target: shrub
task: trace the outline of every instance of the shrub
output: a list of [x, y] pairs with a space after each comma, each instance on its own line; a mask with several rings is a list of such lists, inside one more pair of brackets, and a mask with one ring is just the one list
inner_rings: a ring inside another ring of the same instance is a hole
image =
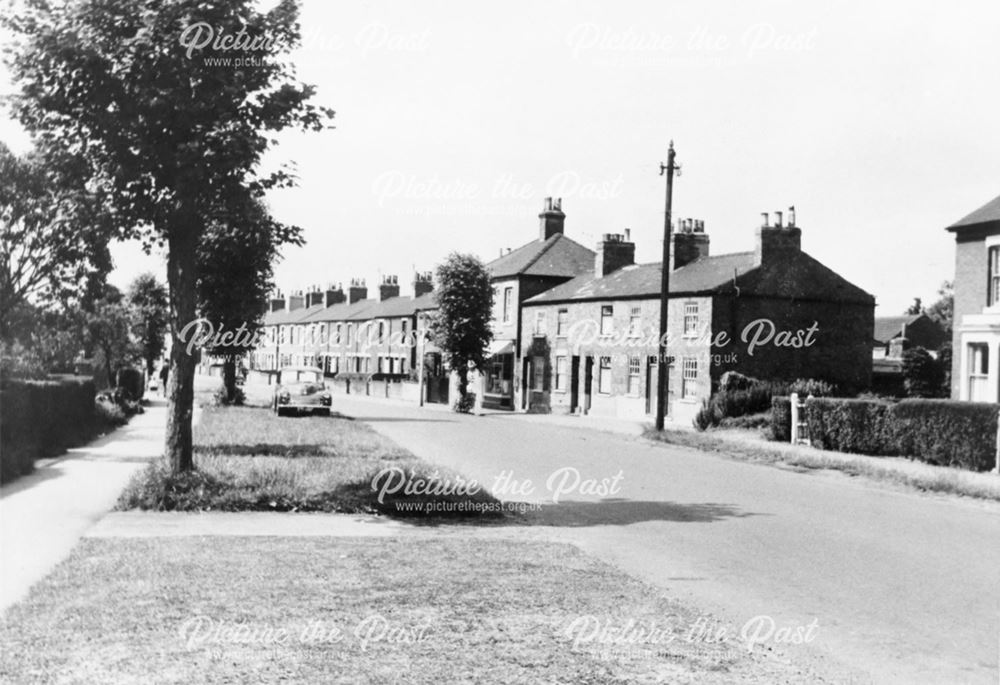
[[232, 400], [229, 399], [224, 385], [220, 385], [213, 394], [212, 400], [213, 406], [244, 406], [246, 402], [246, 397], [245, 392], [242, 386], [237, 385]]
[[895, 441], [898, 454], [918, 458], [929, 463], [958, 467], [975, 471], [988, 471], [995, 466], [996, 450], [998, 404], [963, 402], [949, 400], [909, 399], [900, 402], [893, 407], [892, 414]]
[[463, 397], [459, 396], [455, 401], [453, 405], [453, 411], [460, 413], [470, 413], [474, 407], [476, 399], [474, 393], [468, 393]]
[[904, 378], [904, 388], [908, 397], [936, 397], [940, 396], [944, 380], [944, 374], [940, 362], [936, 359], [925, 349], [920, 346], [904, 351], [902, 359], [902, 371]]
[[73, 377], [66, 377], [50, 380], [6, 380], [0, 388], [0, 482], [5, 482], [31, 471], [37, 459], [55, 455], [66, 447], [89, 438], [96, 430], [94, 385], [92, 380]]
[[806, 419], [811, 443], [816, 447], [838, 451], [872, 455], [895, 455], [889, 413], [893, 405], [889, 402], [849, 399], [813, 398], [806, 401]]
[[139, 369], [128, 367], [119, 369], [116, 381], [118, 389], [120, 389], [126, 398], [133, 401], [141, 400], [145, 391], [145, 382], [143, 374]]
[[719, 388], [720, 392], [726, 392], [738, 390], [746, 390], [760, 382], [755, 378], [733, 371], [727, 371], [721, 376]]
[[95, 403], [95, 417], [99, 430], [106, 431], [111, 430], [125, 424], [128, 418], [124, 410], [118, 405], [101, 396]]
[[771, 402], [771, 409], [769, 426], [767, 437], [771, 440], [788, 442], [791, 438], [791, 405], [790, 398], [786, 396], [773, 396]]
[[717, 425], [723, 419], [719, 414], [719, 410], [717, 404], [713, 401], [715, 397], [711, 399], [707, 398], [703, 399], [702, 404], [700, 408], [693, 419], [693, 424], [696, 429], [703, 431], [710, 427]]
[[789, 386], [788, 385], [787, 394], [798, 393], [803, 400], [810, 395], [814, 397], [831, 397], [835, 395], [837, 391], [836, 386], [825, 381], [814, 379], [798, 379]]

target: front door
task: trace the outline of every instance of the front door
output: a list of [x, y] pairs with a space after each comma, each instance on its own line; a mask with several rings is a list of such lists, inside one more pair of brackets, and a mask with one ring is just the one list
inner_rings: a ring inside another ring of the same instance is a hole
[[584, 414], [588, 413], [591, 407], [591, 392], [593, 373], [594, 358], [591, 356], [587, 356], [585, 360], [584, 387], [584, 397], [583, 412]]
[[579, 385], [580, 359], [578, 355], [573, 355], [571, 361], [570, 397], [570, 413], [576, 413], [579, 403]]

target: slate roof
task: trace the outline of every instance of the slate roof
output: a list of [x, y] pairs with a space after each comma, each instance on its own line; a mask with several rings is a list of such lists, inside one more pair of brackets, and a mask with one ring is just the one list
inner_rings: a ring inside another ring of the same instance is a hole
[[536, 240], [526, 244], [490, 262], [486, 266], [492, 278], [501, 278], [520, 275], [535, 276], [572, 277], [584, 272], [593, 270], [595, 253], [561, 233], [556, 233], [545, 241]]
[[970, 226], [994, 222], [1000, 223], [1000, 195], [976, 210], [951, 225], [946, 229], [954, 232]]
[[[755, 252], [741, 252], [701, 258], [670, 273], [670, 291], [672, 295], [743, 294], [793, 299], [807, 299], [874, 304], [874, 297], [855, 286], [805, 253], [799, 252], [774, 264], [763, 266], [755, 265]], [[661, 283], [661, 262], [624, 267], [602, 278], [589, 274], [578, 277], [527, 300], [524, 305], [587, 300], [659, 298]]]
[[324, 308], [320, 305], [316, 305], [308, 308], [301, 307], [293, 310], [283, 309], [274, 312], [270, 312], [265, 315], [263, 323], [264, 326], [293, 324], [301, 322]]
[[416, 298], [408, 296], [398, 297], [393, 297], [383, 301], [372, 299], [359, 300], [353, 304], [341, 303], [325, 308], [321, 307], [304, 319], [300, 319], [295, 323], [307, 323], [333, 321], [352, 321], [410, 316], [419, 311], [437, 308], [435, 293], [431, 292]]
[[903, 326], [911, 324], [922, 316], [921, 314], [910, 315], [875, 317], [874, 326], [874, 340], [881, 343], [885, 343], [897, 337], [901, 334]]

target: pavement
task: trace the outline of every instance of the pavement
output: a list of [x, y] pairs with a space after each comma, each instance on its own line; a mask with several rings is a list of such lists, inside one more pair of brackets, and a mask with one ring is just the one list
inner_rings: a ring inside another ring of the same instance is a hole
[[63, 456], [38, 462], [34, 472], [0, 487], [0, 612], [24, 597], [31, 586], [67, 557], [79, 539], [113, 507], [120, 493], [134, 473], [163, 453], [166, 401], [156, 397], [141, 415], [137, 415], [126, 425], [83, 447], [68, 450]]
[[[997, 683], [1000, 625], [1000, 504], [902, 491], [837, 472], [807, 471], [745, 463], [698, 451], [587, 429], [584, 422], [562, 426], [519, 415], [464, 416], [338, 397], [337, 410], [362, 420], [430, 462], [454, 469], [492, 489], [501, 499], [547, 503], [534, 526], [504, 528], [515, 535], [570, 543], [677, 596], [726, 616], [738, 627], [759, 616], [768, 616], [779, 627], [799, 628], [818, 621], [815, 643], [789, 651], [861, 672], [875, 683]], [[573, 485], [577, 482], [552, 505], [552, 494]]]

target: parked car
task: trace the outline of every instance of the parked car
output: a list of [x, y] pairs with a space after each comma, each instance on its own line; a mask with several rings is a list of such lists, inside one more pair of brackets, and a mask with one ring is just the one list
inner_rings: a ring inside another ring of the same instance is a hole
[[317, 413], [330, 416], [332, 397], [323, 380], [323, 372], [320, 368], [307, 366], [291, 366], [280, 369], [273, 399], [272, 408], [276, 415], [280, 416], [284, 413], [299, 412]]

